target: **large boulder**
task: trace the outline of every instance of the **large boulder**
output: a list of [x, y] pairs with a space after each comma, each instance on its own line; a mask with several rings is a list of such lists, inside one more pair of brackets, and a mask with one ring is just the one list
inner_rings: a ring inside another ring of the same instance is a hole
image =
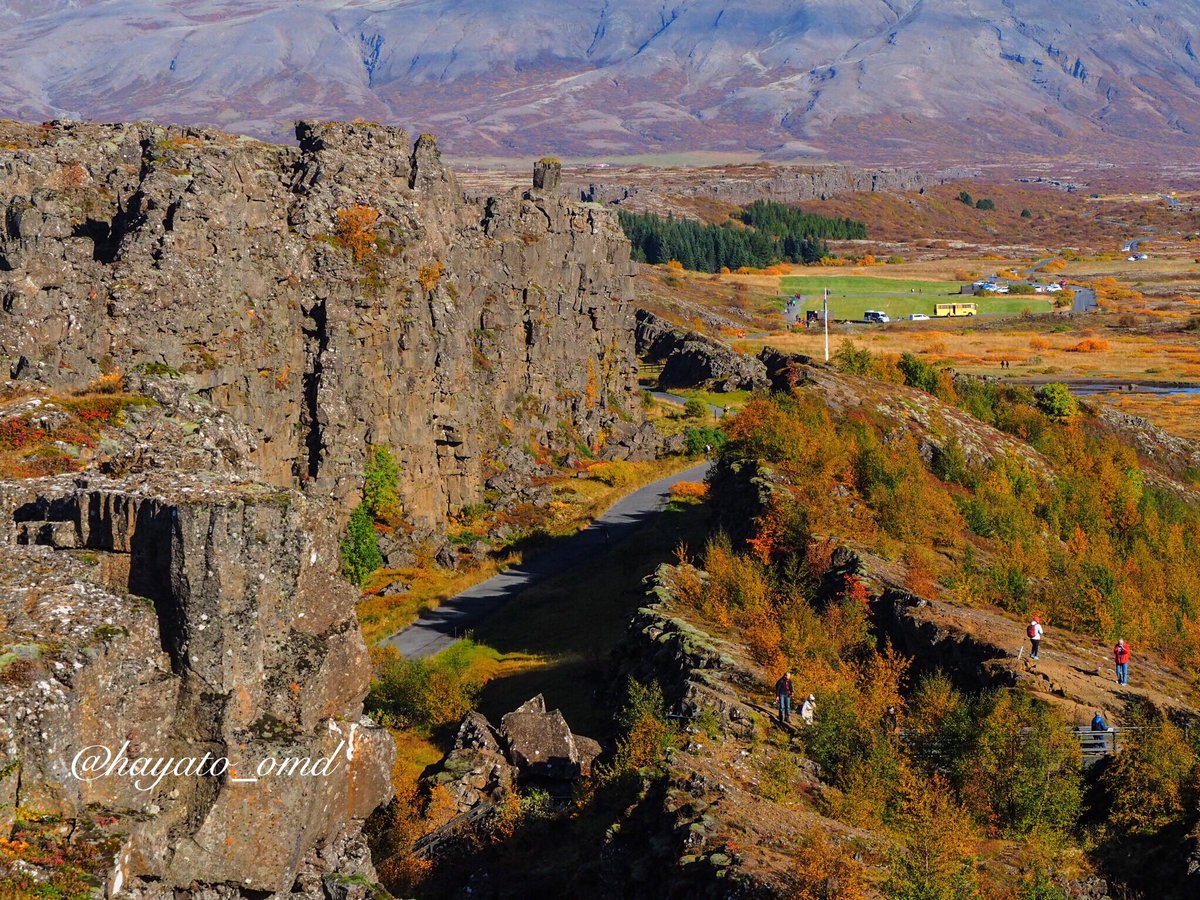
[[675, 388], [710, 387], [720, 392], [757, 389], [768, 386], [767, 369], [759, 359], [739, 353], [719, 341], [696, 332], [681, 328], [645, 310], [638, 310], [636, 314], [635, 340], [638, 353], [650, 360], [662, 362], [664, 367], [659, 377], [659, 386], [665, 389]]
[[518, 769], [523, 778], [547, 778], [559, 780], [573, 780], [580, 775], [579, 754], [574, 736], [560, 710], [547, 711], [543, 697], [538, 695], [501, 719], [500, 736], [509, 758]]

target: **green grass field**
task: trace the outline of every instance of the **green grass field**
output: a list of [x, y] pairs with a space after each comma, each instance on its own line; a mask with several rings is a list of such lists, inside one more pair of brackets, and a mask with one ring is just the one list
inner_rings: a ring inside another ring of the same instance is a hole
[[827, 276], [795, 276], [781, 278], [781, 289], [786, 298], [798, 293], [804, 295], [801, 309], [821, 309], [823, 289], [829, 289], [831, 317], [845, 319], [861, 319], [866, 309], [883, 310], [893, 319], [899, 319], [913, 313], [923, 313], [932, 317], [935, 304], [946, 302], [977, 302], [980, 313], [1018, 314], [1024, 310], [1045, 311], [1051, 307], [1043, 295], [978, 298], [959, 295], [959, 282], [884, 278], [864, 276], [831, 275]]

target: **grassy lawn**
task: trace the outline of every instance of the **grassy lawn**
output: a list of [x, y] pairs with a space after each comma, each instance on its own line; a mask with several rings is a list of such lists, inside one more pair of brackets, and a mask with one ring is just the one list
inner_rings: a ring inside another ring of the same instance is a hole
[[867, 309], [882, 310], [895, 320], [913, 313], [923, 313], [932, 317], [935, 303], [960, 301], [978, 303], [981, 313], [1017, 314], [1024, 310], [1047, 311], [1051, 305], [1043, 296], [976, 298], [959, 295], [960, 282], [839, 275], [823, 276], [795, 276], [781, 278], [781, 290], [785, 295], [804, 294], [802, 309], [820, 310], [822, 306], [822, 291], [827, 288], [830, 292], [830, 310], [833, 318], [859, 319]]

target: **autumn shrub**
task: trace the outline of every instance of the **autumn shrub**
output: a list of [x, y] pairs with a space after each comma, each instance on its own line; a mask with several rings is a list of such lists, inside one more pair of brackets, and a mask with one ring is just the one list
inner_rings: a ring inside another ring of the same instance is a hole
[[616, 717], [616, 722], [621, 732], [612, 761], [600, 774], [604, 781], [639, 773], [657, 771], [666, 761], [668, 754], [678, 747], [678, 732], [670, 718], [661, 685], [656, 681], [645, 683], [630, 677], [626, 680], [624, 702]]
[[418, 281], [422, 288], [427, 292], [431, 292], [438, 286], [445, 271], [445, 265], [440, 261], [436, 261], [419, 268], [418, 273]]
[[102, 374], [88, 383], [83, 393], [104, 394], [118, 394], [124, 390], [124, 375], [121, 369], [117, 368]]
[[1025, 835], [1037, 828], [1061, 831], [1071, 828], [1078, 818], [1082, 797], [1080, 746], [1061, 713], [1021, 692], [1002, 692], [995, 695], [979, 724], [973, 748], [960, 765], [961, 791], [978, 817], [1000, 834]]
[[888, 881], [884, 884], [884, 894], [891, 900], [956, 900], [979, 896], [971, 860], [978, 842], [970, 814], [957, 799], [943, 776], [935, 774], [926, 778], [906, 771], [902, 787], [903, 797], [902, 810], [897, 823], [900, 839], [892, 855]]
[[708, 495], [708, 485], [696, 482], [681, 481], [672, 486], [671, 491], [672, 498], [685, 499], [705, 499]]
[[1195, 808], [1198, 790], [1196, 749], [1187, 740], [1182, 730], [1155, 708], [1147, 705], [1139, 708], [1131, 720], [1132, 728], [1121, 735], [1123, 750], [1113, 758], [1102, 774], [1101, 781], [1107, 795], [1107, 826], [1116, 832], [1130, 834], [1154, 834], [1166, 826], [1180, 821], [1186, 810]]
[[846, 340], [831, 358], [836, 368], [845, 373], [857, 375], [866, 375], [871, 372], [875, 357], [869, 349], [860, 347], [852, 340]]
[[802, 837], [793, 870], [790, 874], [791, 886], [787, 895], [795, 900], [865, 900], [870, 897], [865, 869], [851, 841], [847, 839], [836, 841], [823, 830], [815, 829]]
[[348, 208], [340, 209], [336, 213], [335, 239], [338, 244], [351, 252], [356, 262], [362, 263], [374, 252], [376, 244], [376, 233], [375, 228], [380, 216], [380, 210], [360, 204], [356, 204]]
[[1107, 340], [1092, 338], [1086, 338], [1068, 349], [1069, 352], [1089, 353], [1098, 352], [1108, 352], [1111, 348], [1111, 343]]
[[1030, 348], [1034, 350], [1041, 351], [1049, 350], [1052, 345], [1048, 339], [1041, 337], [1035, 337], [1030, 339], [1029, 344]]

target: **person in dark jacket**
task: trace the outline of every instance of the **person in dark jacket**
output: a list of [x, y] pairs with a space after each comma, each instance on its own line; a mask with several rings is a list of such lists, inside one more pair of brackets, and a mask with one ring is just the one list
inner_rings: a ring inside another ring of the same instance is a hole
[[793, 694], [792, 674], [788, 670], [777, 682], [775, 687], [780, 723], [788, 723], [790, 718], [791, 705]]
[[1118, 684], [1125, 685], [1128, 683], [1128, 667], [1130, 656], [1130, 645], [1121, 638], [1120, 638], [1114, 648], [1114, 656], [1116, 667], [1116, 680]]
[[1093, 749], [1103, 752], [1107, 752], [1109, 748], [1108, 743], [1109, 739], [1108, 737], [1109, 727], [1105, 720], [1101, 711], [1097, 711], [1091, 723], [1091, 731], [1098, 736], [1093, 738]]

